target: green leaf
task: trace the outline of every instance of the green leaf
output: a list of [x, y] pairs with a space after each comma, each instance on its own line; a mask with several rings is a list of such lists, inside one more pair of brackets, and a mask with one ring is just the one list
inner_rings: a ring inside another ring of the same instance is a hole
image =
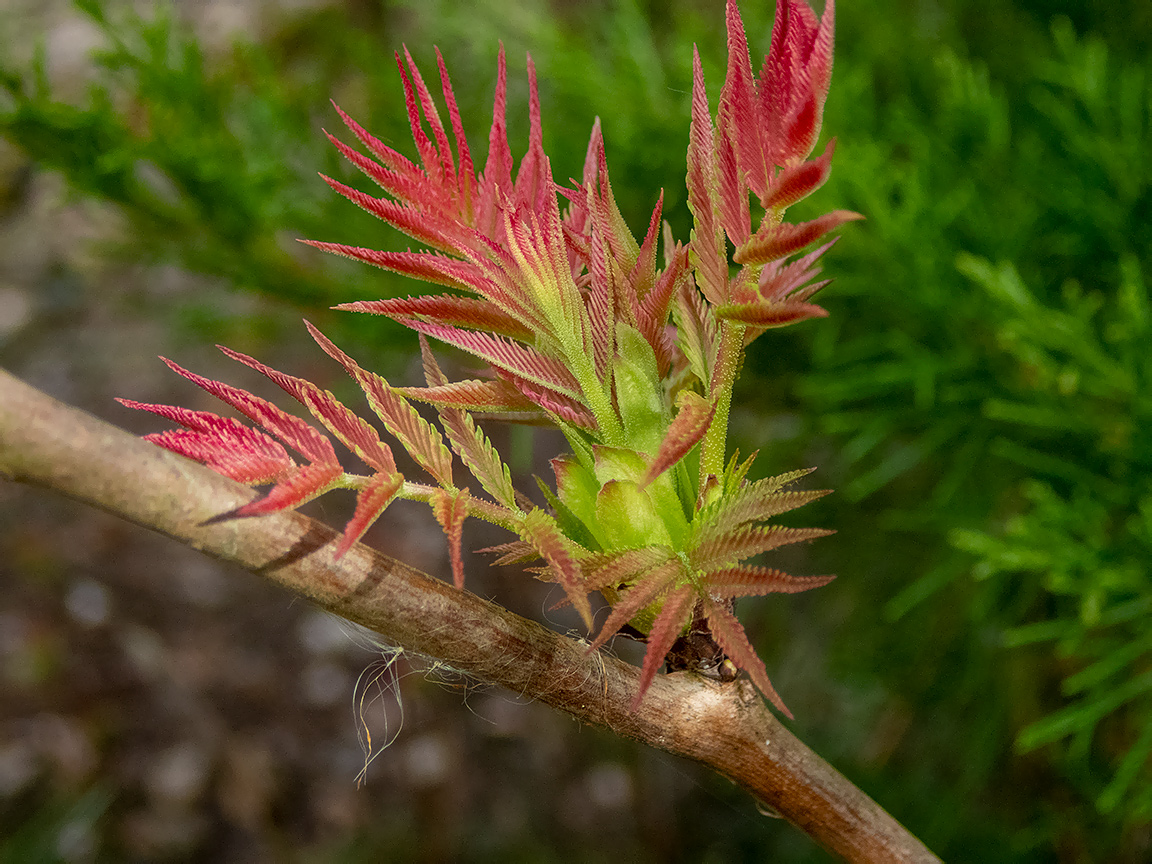
[[672, 540], [667, 528], [649, 497], [633, 480], [611, 480], [602, 487], [596, 498], [596, 515], [608, 549], [624, 549], [655, 545], [672, 546]]
[[617, 322], [617, 356], [614, 361], [614, 374], [618, 408], [628, 442], [634, 449], [649, 453], [657, 453], [670, 420], [655, 356], [650, 344], [636, 329], [624, 323]]

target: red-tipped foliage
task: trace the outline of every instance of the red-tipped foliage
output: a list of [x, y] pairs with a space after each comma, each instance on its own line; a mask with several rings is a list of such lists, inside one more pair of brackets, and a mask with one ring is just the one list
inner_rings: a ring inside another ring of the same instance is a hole
[[119, 402], [129, 408], [148, 411], [185, 426], [186, 430], [173, 430], [145, 435], [145, 439], [174, 452], [203, 463], [222, 474], [245, 484], [258, 485], [274, 481], [293, 469], [295, 464], [282, 445], [267, 435], [232, 418], [221, 417], [211, 413], [164, 405], [143, 403], [120, 398]]
[[[393, 388], [307, 324], [318, 345], [348, 372], [388, 431], [435, 483], [406, 483], [376, 429], [319, 387], [225, 348], [226, 354], [276, 382], [372, 469], [368, 476], [344, 474], [328, 437], [254, 395], [168, 365], [252, 420], [260, 429], [207, 413], [129, 402], [184, 426], [149, 438], [244, 482], [274, 484], [268, 494], [228, 515], [253, 515], [292, 507], [336, 485], [357, 490], [356, 508], [335, 551], [343, 556], [397, 497], [428, 502], [447, 537], [454, 583], [463, 587], [462, 524], [476, 515], [520, 535], [493, 550], [501, 563], [544, 559], [533, 572], [562, 586], [569, 601], [591, 627], [590, 592], [600, 591], [613, 607], [590, 647], [596, 649], [627, 625], [648, 638], [636, 701], [642, 698], [671, 650], [684, 667], [706, 634], [784, 714], [788, 714], [732, 610], [734, 597], [805, 591], [832, 577], [795, 577], [748, 561], [761, 553], [831, 532], [765, 523], [825, 493], [782, 490], [805, 471], [750, 483], [750, 460], [725, 462], [732, 387], [747, 344], [767, 329], [828, 314], [810, 299], [824, 285], [817, 262], [832, 242], [804, 251], [857, 214], [837, 210], [798, 225], [784, 222], [785, 209], [818, 189], [829, 177], [834, 145], [813, 159], [832, 67], [833, 1], [819, 19], [802, 0], [778, 0], [770, 53], [756, 76], [739, 12], [728, 0], [728, 65], [715, 118], [710, 111], [699, 53], [695, 55], [686, 184], [694, 228], [687, 246], [674, 242], [659, 193], [642, 237], [632, 235], [615, 200], [599, 121], [594, 122], [580, 178], [561, 190], [544, 149], [536, 66], [527, 59], [529, 132], [526, 153], [516, 166], [507, 138], [507, 60], [500, 49], [486, 160], [478, 174], [443, 58], [436, 52], [440, 94], [434, 95], [406, 47], [395, 55], [415, 152], [405, 157], [336, 108], [357, 146], [329, 137], [338, 151], [376, 186], [371, 194], [325, 177], [332, 189], [410, 237], [416, 248], [392, 252], [315, 240], [313, 246], [437, 286], [438, 294], [345, 303], [336, 308], [389, 317], [420, 334], [426, 387]], [[477, 421], [482, 416], [559, 426], [573, 451], [553, 461], [557, 491], [539, 482], [551, 511], [536, 507], [513, 488], [510, 471]], [[489, 367], [468, 380], [450, 381], [432, 355], [425, 336], [463, 350]], [[478, 485], [456, 485], [454, 453]], [[414, 407], [410, 398], [435, 407], [438, 425]], [[673, 648], [690, 627], [696, 647]], [[283, 445], [304, 457], [298, 466]]]

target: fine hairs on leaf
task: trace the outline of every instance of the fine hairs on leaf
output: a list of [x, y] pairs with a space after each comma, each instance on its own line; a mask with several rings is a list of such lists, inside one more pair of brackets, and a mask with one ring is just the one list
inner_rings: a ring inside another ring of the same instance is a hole
[[[827, 233], [860, 215], [839, 209], [803, 222], [785, 222], [785, 211], [829, 180], [833, 142], [814, 159], [832, 68], [833, 1], [819, 17], [801, 0], [779, 0], [770, 51], [756, 76], [737, 4], [728, 0], [728, 65], [715, 116], [710, 112], [702, 61], [696, 52], [686, 178], [693, 230], [683, 246], [663, 222], [663, 191], [639, 237], [625, 223], [609, 182], [608, 155], [598, 121], [593, 124], [581, 180], [559, 185], [545, 152], [535, 66], [528, 57], [528, 151], [515, 169], [505, 119], [508, 65], [501, 49], [487, 159], [478, 173], [444, 59], [436, 53], [442, 110], [407, 48], [395, 54], [416, 158], [389, 147], [338, 107], [334, 109], [362, 151], [329, 134], [333, 146], [376, 186], [371, 193], [326, 177], [330, 188], [409, 237], [418, 248], [388, 252], [323, 240], [305, 241], [315, 247], [435, 285], [438, 294], [342, 303], [341, 310], [388, 317], [418, 333], [427, 386], [399, 389], [360, 365], [310, 323], [306, 325], [318, 345], [354, 379], [385, 429], [430, 477], [431, 483], [403, 477], [376, 428], [323, 389], [226, 348], [225, 354], [268, 377], [305, 406], [325, 429], [372, 470], [366, 475], [346, 473], [326, 435], [261, 399], [169, 364], [174, 370], [240, 411], [259, 428], [171, 407], [124, 401], [182, 424], [188, 431], [160, 433], [149, 439], [246, 483], [275, 483], [269, 494], [231, 515], [250, 515], [288, 509], [338, 486], [356, 491], [358, 503], [336, 551], [342, 556], [397, 498], [425, 502], [446, 534], [455, 588], [465, 587], [464, 523], [475, 516], [509, 531], [516, 539], [494, 548], [501, 562], [541, 560], [531, 572], [559, 585], [588, 628], [592, 626], [590, 594], [598, 592], [613, 607], [589, 651], [623, 628], [649, 643], [632, 705], [639, 705], [668, 656], [688, 670], [715, 665], [717, 654], [742, 671], [779, 711], [791, 718], [732, 608], [733, 597], [809, 590], [832, 577], [797, 577], [748, 561], [779, 547], [818, 539], [831, 531], [778, 525], [773, 519], [827, 492], [783, 489], [808, 471], [753, 482], [726, 446], [732, 393], [747, 344], [768, 330], [828, 315], [810, 299], [820, 288], [818, 259], [833, 245]], [[479, 424], [487, 418], [551, 425], [561, 431], [571, 451], [553, 460], [555, 489], [541, 482], [549, 508], [535, 507], [516, 491], [507, 464]], [[450, 381], [432, 352], [431, 339], [487, 364], [486, 376]], [[409, 399], [433, 405], [438, 424], [418, 412]], [[308, 460], [297, 467], [280, 442]]]

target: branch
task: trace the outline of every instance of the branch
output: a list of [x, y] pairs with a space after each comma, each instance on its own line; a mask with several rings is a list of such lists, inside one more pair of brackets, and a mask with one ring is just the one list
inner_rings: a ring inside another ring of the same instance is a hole
[[699, 762], [724, 775], [832, 851], [853, 862], [927, 862], [939, 859], [880, 807], [784, 728], [749, 685], [713, 682], [686, 672], [659, 676], [636, 711], [628, 710], [638, 683], [639, 669], [600, 651], [589, 656], [585, 645], [357, 544], [337, 563], [332, 557], [338, 532], [295, 512], [212, 523], [211, 519], [251, 499], [252, 490], [48, 397], [0, 369], [0, 475], [52, 489], [169, 536], [217, 558], [237, 564], [383, 636], [388, 641], [441, 660], [477, 678], [554, 706], [587, 723]]

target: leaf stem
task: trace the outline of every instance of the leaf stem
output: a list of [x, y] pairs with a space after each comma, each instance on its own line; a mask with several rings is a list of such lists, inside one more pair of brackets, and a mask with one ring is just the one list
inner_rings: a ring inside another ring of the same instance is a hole
[[701, 444], [700, 475], [701, 489], [708, 475], [719, 475], [723, 472], [726, 453], [727, 435], [733, 387], [743, 361], [746, 324], [722, 319], [720, 323], [720, 335], [717, 356], [709, 388], [709, 398], [716, 404], [716, 411], [711, 424]]

